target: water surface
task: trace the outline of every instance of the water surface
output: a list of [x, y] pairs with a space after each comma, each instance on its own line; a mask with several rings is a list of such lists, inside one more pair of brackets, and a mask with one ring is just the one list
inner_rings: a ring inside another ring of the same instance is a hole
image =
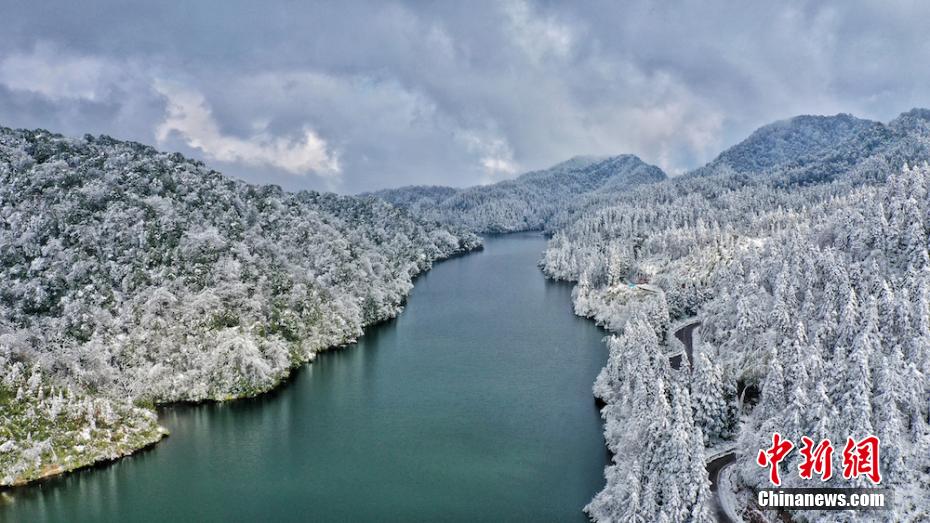
[[536, 266], [546, 241], [538, 234], [521, 234], [487, 238], [485, 250], [440, 263], [418, 280], [400, 318], [370, 329], [357, 345], [324, 354], [297, 373], [292, 382], [261, 398], [218, 404], [173, 407], [160, 411], [160, 420], [173, 434], [153, 449], [105, 467], [87, 470], [13, 492], [14, 502], [0, 509], [1, 521], [443, 521], [587, 521], [581, 509], [602, 486], [606, 458], [601, 423], [590, 388], [607, 355], [599, 328], [571, 313], [569, 285], [546, 281]]

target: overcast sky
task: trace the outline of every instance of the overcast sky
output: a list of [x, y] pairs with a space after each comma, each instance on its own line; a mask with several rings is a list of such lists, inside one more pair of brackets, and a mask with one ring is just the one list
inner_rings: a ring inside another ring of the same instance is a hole
[[411, 184], [470, 185], [497, 181], [578, 155], [633, 153], [673, 174], [699, 166], [761, 125], [798, 114], [850, 114], [885, 121], [914, 106], [930, 106], [930, 2], [839, 2], [831, 7], [819, 2], [678, 1], [674, 2], [532, 2], [521, 0], [494, 2], [206, 2], [140, 2], [67, 1], [57, 2], [0, 2], [0, 126], [40, 127], [70, 135], [107, 134], [198, 157], [221, 171], [254, 182], [348, 193]]

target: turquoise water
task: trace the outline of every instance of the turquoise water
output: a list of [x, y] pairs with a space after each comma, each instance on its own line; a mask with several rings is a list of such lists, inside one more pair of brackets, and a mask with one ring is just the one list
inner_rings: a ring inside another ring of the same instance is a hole
[[487, 238], [485, 250], [443, 262], [419, 279], [400, 318], [370, 329], [357, 345], [324, 354], [296, 374], [292, 382], [261, 398], [218, 404], [173, 407], [160, 411], [161, 421], [173, 434], [155, 448], [115, 463], [12, 492], [13, 502], [0, 509], [2, 521], [587, 521], [581, 509], [603, 484], [602, 470], [607, 461], [600, 420], [590, 388], [606, 357], [601, 331], [590, 322], [572, 315], [569, 285], [546, 281], [535, 265], [546, 243], [540, 234], [519, 234]]

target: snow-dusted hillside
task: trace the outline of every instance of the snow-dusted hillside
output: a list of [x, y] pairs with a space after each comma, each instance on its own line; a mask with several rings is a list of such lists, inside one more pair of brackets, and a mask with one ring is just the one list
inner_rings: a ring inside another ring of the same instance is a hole
[[495, 233], [539, 230], [547, 227], [548, 222], [583, 195], [599, 193], [610, 194], [624, 191], [640, 185], [664, 180], [666, 176], [659, 168], [645, 163], [631, 154], [607, 158], [576, 157], [545, 170], [526, 173], [514, 179], [487, 186], [478, 186], [460, 190], [443, 187], [409, 187], [377, 192], [375, 195], [397, 205], [405, 207], [418, 216], [464, 227], [477, 232]]
[[757, 130], [740, 143], [728, 149], [707, 165], [690, 174], [696, 175], [717, 174], [729, 171], [751, 174], [760, 174], [766, 171], [795, 161], [802, 157], [821, 154], [833, 150], [837, 145], [864, 134], [885, 128], [881, 123], [857, 118], [847, 113], [833, 116], [816, 116], [804, 115], [767, 125]]
[[[767, 472], [755, 463], [757, 451], [770, 445], [774, 430], [799, 443], [801, 435], [844, 443], [847, 437], [880, 436], [882, 444], [883, 485], [896, 490], [894, 513], [806, 513], [808, 520], [865, 519], [920, 521], [930, 517], [926, 494], [930, 486], [928, 402], [930, 395], [930, 193], [930, 112], [915, 109], [886, 125], [843, 116], [824, 118], [801, 117], [766, 127], [707, 166], [684, 177], [642, 187], [587, 206], [581, 216], [554, 233], [541, 265], [551, 277], [576, 281], [575, 311], [595, 319], [621, 334], [609, 341], [610, 359], [594, 390], [605, 402], [606, 440], [617, 452], [607, 474], [607, 485], [586, 510], [596, 520], [694, 521], [704, 497], [688, 488], [694, 481], [680, 450], [695, 440], [693, 423], [711, 446], [727, 440], [738, 449], [737, 486], [742, 489], [742, 510], [751, 510], [750, 489], [767, 485]], [[669, 338], [668, 324], [697, 314], [703, 322], [693, 370], [669, 371], [654, 341]], [[626, 287], [629, 280], [649, 281], [664, 292], [638, 300]], [[814, 486], [796, 476], [800, 453], [793, 453], [784, 468], [788, 486]], [[838, 476], [828, 486], [863, 485]], [[667, 413], [666, 422], [657, 426], [654, 411]], [[649, 441], [629, 443], [631, 433]], [[675, 414], [681, 410], [694, 412], [693, 418]], [[676, 447], [662, 441], [676, 437]], [[636, 452], [621, 451], [634, 444]]]
[[[381, 201], [307, 192], [288, 193], [275, 186], [254, 186], [227, 178], [200, 163], [137, 144], [104, 137], [67, 138], [42, 131], [17, 131], [0, 128], [0, 397], [0, 479], [6, 484], [110, 457], [151, 441], [153, 436], [138, 437], [116, 430], [96, 431], [102, 411], [108, 427], [132, 426], [148, 436], [157, 433], [151, 411], [130, 405], [250, 396], [271, 388], [319, 351], [357, 339], [365, 326], [397, 315], [415, 277], [437, 260], [480, 245], [477, 236], [427, 222]], [[25, 394], [37, 402], [25, 407], [18, 399]]]

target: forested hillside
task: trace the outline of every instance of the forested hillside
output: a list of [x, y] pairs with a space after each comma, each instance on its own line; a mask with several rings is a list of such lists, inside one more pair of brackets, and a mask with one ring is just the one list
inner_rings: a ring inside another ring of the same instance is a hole
[[[611, 356], [594, 389], [603, 400], [607, 442], [615, 452], [606, 487], [586, 509], [595, 520], [691, 521], [705, 519], [699, 512], [707, 496], [694, 486], [693, 460], [702, 454], [701, 437], [709, 447], [735, 446], [738, 453], [736, 481], [742, 510], [751, 510], [751, 488], [768, 485], [768, 471], [755, 463], [758, 451], [769, 446], [775, 430], [800, 445], [801, 435], [817, 441], [829, 437], [841, 449], [847, 438], [876, 434], [881, 440], [883, 485], [895, 489], [894, 513], [803, 513], [814, 522], [859, 519], [921, 521], [930, 517], [926, 493], [930, 488], [930, 431], [927, 400], [930, 395], [930, 265], [927, 252], [930, 233], [930, 111], [912, 110], [886, 125], [845, 116], [797, 118], [765, 127], [705, 167], [683, 177], [638, 188], [586, 207], [579, 217], [555, 232], [541, 264], [548, 276], [578, 282], [574, 295], [576, 313], [591, 317], [619, 334], [608, 342]], [[669, 324], [694, 315], [703, 322], [691, 369], [670, 370], [660, 344], [670, 337]], [[783, 466], [787, 486], [818, 486], [797, 476], [800, 453], [795, 451]], [[862, 478], [850, 482], [837, 473], [828, 486], [871, 485]], [[629, 282], [650, 282], [659, 292], [644, 292]]]
[[479, 246], [478, 237], [423, 220], [374, 198], [363, 199], [310, 192], [288, 193], [275, 186], [254, 186], [227, 178], [200, 163], [138, 144], [102, 137], [67, 138], [44, 131], [17, 131], [0, 128], [0, 435], [0, 484], [11, 484], [121, 455], [157, 440], [162, 435], [150, 406], [155, 403], [243, 397], [269, 390], [319, 351], [356, 340], [364, 326], [398, 315], [415, 276], [437, 260]]
[[458, 190], [445, 187], [410, 187], [381, 191], [375, 195], [397, 205], [405, 207], [418, 216], [448, 224], [454, 224], [476, 232], [495, 233], [541, 230], [559, 213], [585, 195], [599, 194], [608, 195], [624, 191], [642, 184], [652, 183], [667, 178], [660, 168], [645, 163], [631, 154], [607, 158], [576, 157], [546, 170], [527, 173], [516, 178], [495, 184]]
[[729, 172], [735, 172], [747, 174], [762, 174], [769, 170], [792, 163], [802, 158], [818, 157], [835, 149], [838, 145], [853, 139], [861, 142], [860, 136], [870, 133], [881, 133], [885, 126], [878, 122], [860, 119], [848, 114], [842, 114], [834, 116], [813, 116], [805, 115], [767, 125], [753, 132], [748, 138], [725, 151], [707, 165], [688, 174], [693, 175], [721, 174]]

